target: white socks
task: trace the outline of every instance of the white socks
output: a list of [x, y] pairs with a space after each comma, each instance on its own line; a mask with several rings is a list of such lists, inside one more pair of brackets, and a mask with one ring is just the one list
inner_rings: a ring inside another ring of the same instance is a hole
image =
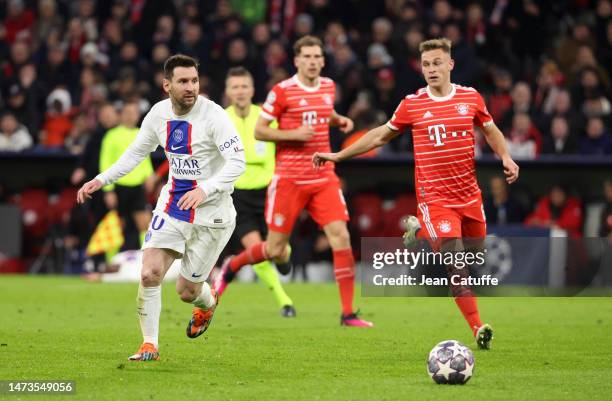
[[215, 300], [212, 294], [210, 286], [207, 282], [203, 282], [201, 292], [192, 303], [195, 306], [202, 309], [207, 309], [215, 305]]
[[139, 286], [137, 302], [138, 307], [138, 311], [141, 329], [143, 336], [144, 342], [152, 343], [158, 348], [159, 324], [159, 320], [161, 309], [161, 286], [149, 287], [143, 287], [141, 282]]

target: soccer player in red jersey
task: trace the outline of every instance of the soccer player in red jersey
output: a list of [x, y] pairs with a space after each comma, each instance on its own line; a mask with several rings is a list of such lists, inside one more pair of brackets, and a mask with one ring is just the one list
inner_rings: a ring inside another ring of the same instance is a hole
[[[415, 185], [418, 204], [418, 223], [408, 229], [411, 235], [418, 229], [418, 237], [426, 238], [435, 249], [443, 251], [457, 249], [457, 239], [475, 239], [479, 247], [486, 234], [486, 222], [482, 204], [481, 192], [476, 179], [474, 155], [474, 125], [481, 128], [489, 145], [501, 159], [507, 182], [512, 183], [518, 179], [519, 168], [509, 155], [503, 134], [494, 123], [481, 96], [475, 89], [451, 83], [450, 76], [454, 63], [451, 57], [451, 42], [445, 38], [426, 41], [420, 44], [422, 72], [428, 85], [402, 100], [391, 119], [384, 125], [373, 129], [352, 145], [337, 153], [318, 152], [313, 157], [314, 169], [326, 166], [326, 161], [337, 162], [362, 154], [385, 144], [398, 135], [407, 127], [412, 127], [415, 165]], [[481, 322], [474, 293], [468, 286], [452, 285], [451, 289], [456, 302], [472, 330], [480, 348], [488, 349], [493, 335], [490, 325]], [[446, 266], [449, 274], [461, 274], [452, 266]]]
[[[266, 241], [257, 243], [224, 263], [215, 287], [223, 286], [229, 271], [236, 272], [244, 265], [257, 263], [267, 259], [282, 263], [287, 262], [290, 256], [289, 239], [294, 223], [302, 210], [307, 210], [316, 223], [322, 227], [332, 248], [334, 271], [340, 294], [342, 308], [341, 325], [356, 327], [371, 327], [372, 323], [359, 318], [353, 309], [354, 285], [354, 260], [347, 225], [349, 217], [339, 181], [331, 163], [315, 171], [312, 167], [312, 157], [315, 152], [329, 152], [329, 125], [338, 126], [345, 134], [353, 129], [353, 121], [336, 113], [334, 109], [335, 83], [331, 79], [320, 76], [324, 63], [323, 45], [320, 39], [312, 36], [304, 36], [294, 43], [294, 63], [297, 69], [296, 75], [275, 85], [268, 94], [255, 128], [255, 136], [257, 140], [277, 142], [275, 174], [268, 187], [265, 216], [269, 231]], [[278, 129], [269, 127], [272, 120], [278, 120]]]

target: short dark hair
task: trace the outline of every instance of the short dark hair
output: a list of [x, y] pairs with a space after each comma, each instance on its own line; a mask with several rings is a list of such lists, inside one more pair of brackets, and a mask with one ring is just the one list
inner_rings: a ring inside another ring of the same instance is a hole
[[311, 35], [307, 35], [302, 37], [295, 42], [293, 47], [294, 55], [297, 56], [300, 54], [302, 47], [319, 46], [324, 53], [324, 46], [322, 40], [317, 37]]
[[443, 37], [441, 38], [428, 40], [420, 43], [419, 46], [419, 50], [421, 54], [424, 52], [432, 50], [441, 49], [446, 53], [450, 54], [451, 52], [452, 42], [448, 39]]
[[237, 66], [229, 69], [226, 76], [226, 80], [232, 77], [249, 77], [253, 82], [253, 77], [252, 75], [245, 67], [241, 66]]
[[177, 67], [195, 67], [198, 71], [199, 64], [198, 60], [192, 57], [182, 54], [177, 54], [168, 58], [164, 63], [164, 77], [169, 80], [172, 78], [174, 69]]

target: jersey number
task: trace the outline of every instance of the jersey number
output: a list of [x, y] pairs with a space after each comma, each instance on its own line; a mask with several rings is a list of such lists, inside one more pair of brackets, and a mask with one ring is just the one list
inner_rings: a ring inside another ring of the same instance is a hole
[[306, 112], [302, 112], [302, 125], [308, 126], [312, 126], [316, 124], [317, 118], [317, 112], [315, 111], [310, 111]]

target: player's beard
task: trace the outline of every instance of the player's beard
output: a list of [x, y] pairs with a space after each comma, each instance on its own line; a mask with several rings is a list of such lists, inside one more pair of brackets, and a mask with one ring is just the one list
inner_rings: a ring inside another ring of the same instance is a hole
[[194, 95], [192, 103], [188, 101], [192, 99], [187, 100], [183, 97], [185, 96], [179, 97], [171, 96], [172, 100], [178, 110], [187, 111], [192, 107], [193, 107], [197, 99], [195, 95]]

